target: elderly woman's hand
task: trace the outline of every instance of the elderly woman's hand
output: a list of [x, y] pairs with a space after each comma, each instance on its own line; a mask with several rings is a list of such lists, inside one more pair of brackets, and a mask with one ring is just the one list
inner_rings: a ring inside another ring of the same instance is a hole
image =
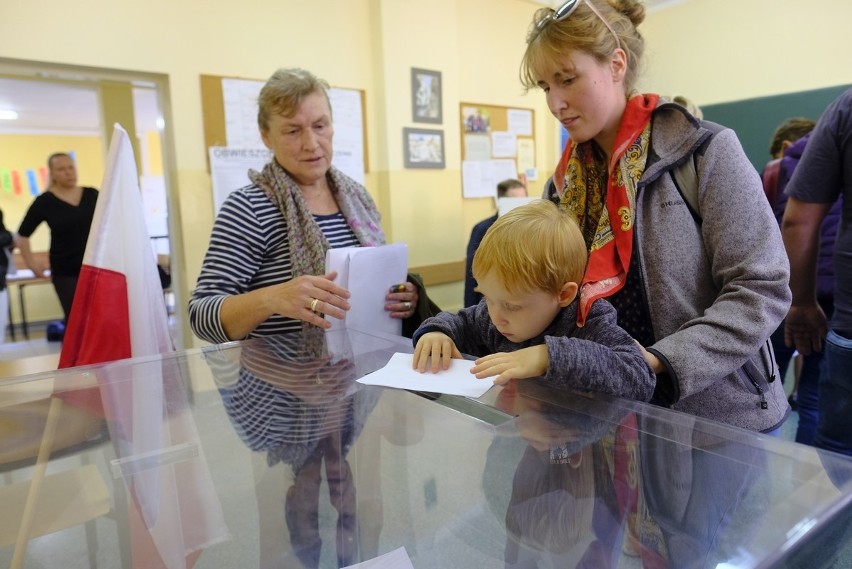
[[391, 317], [401, 319], [407, 318], [413, 315], [416, 310], [419, 298], [416, 286], [410, 282], [406, 282], [391, 287], [389, 292], [386, 297], [385, 310], [389, 312]]
[[350, 303], [346, 300], [351, 296], [349, 291], [333, 282], [337, 275], [335, 271], [322, 276], [303, 275], [281, 284], [271, 286], [266, 289], [265, 302], [270, 313], [277, 314], [307, 322], [326, 329], [331, 327], [331, 323], [324, 318], [324, 314], [341, 320], [350, 308]]

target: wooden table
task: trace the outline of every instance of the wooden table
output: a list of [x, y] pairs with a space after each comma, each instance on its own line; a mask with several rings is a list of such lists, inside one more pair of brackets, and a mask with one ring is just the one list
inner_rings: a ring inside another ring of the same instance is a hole
[[36, 277], [33, 272], [27, 269], [20, 269], [15, 273], [7, 276], [7, 286], [10, 292], [9, 307], [9, 326], [10, 336], [13, 341], [16, 341], [15, 325], [12, 314], [12, 308], [11, 289], [13, 285], [18, 287], [18, 299], [21, 317], [21, 327], [24, 339], [29, 339], [28, 328], [28, 323], [26, 315], [25, 291], [25, 287], [30, 285], [45, 284], [49, 284], [52, 282], [50, 276]]

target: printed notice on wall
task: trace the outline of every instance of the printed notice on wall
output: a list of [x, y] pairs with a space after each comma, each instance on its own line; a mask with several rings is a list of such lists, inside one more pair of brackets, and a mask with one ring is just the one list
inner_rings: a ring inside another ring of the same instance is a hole
[[475, 161], [463, 161], [462, 166], [463, 197], [467, 198], [488, 197], [492, 198], [496, 197], [498, 183], [509, 178], [517, 178], [518, 174], [515, 161], [503, 159], [501, 160]]
[[223, 202], [232, 191], [251, 184], [248, 174], [249, 168], [260, 172], [271, 159], [272, 153], [264, 147], [255, 148], [209, 147], [209, 157], [214, 204], [214, 211], [218, 212]]
[[[332, 111], [334, 128], [333, 151], [333, 165], [350, 177], [363, 184], [365, 175], [363, 108], [360, 91], [349, 89], [330, 88], [328, 92]], [[258, 107], [257, 100], [264, 81], [222, 78], [222, 89], [226, 137], [229, 149], [264, 149], [257, 122]], [[234, 186], [230, 191], [242, 186]]]
[[507, 111], [508, 131], [520, 136], [532, 136], [533, 131], [532, 124], [533, 111], [520, 109], [510, 109]]

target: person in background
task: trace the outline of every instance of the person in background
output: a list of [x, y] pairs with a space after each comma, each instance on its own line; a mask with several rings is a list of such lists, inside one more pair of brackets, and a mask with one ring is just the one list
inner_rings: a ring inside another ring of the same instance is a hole
[[[850, 88], [829, 105], [811, 134], [804, 152], [786, 189], [788, 199], [782, 222], [782, 232], [791, 267], [790, 287], [794, 298], [785, 322], [785, 339], [788, 345], [795, 348], [804, 356], [823, 351], [823, 358], [818, 389], [818, 423], [813, 443], [816, 447], [852, 456], [852, 320], [852, 225], [852, 92]], [[841, 218], [834, 246], [834, 303], [830, 323], [819, 301], [817, 271], [823, 222], [838, 199], [842, 199]]]
[[[541, 8], [534, 14], [521, 67], [521, 80], [528, 89], [541, 88], [551, 111], [571, 137], [544, 194], [578, 221], [589, 253], [589, 264], [580, 286], [578, 325], [584, 325], [600, 299], [608, 299], [617, 310], [618, 322], [645, 350], [647, 361], [657, 375], [653, 402], [679, 411], [776, 436], [790, 411], [768, 340], [785, 315], [790, 303], [789, 266], [778, 226], [762, 193], [760, 180], [732, 130], [698, 120], [680, 105], [661, 101], [657, 94], [640, 94], [634, 90], [645, 42], [637, 27], [645, 18], [645, 8], [639, 0], [570, 0], [557, 9]], [[690, 188], [679, 188], [673, 171], [688, 159], [696, 164], [696, 179], [690, 195], [697, 198], [698, 212], [692, 212], [685, 197]]]
[[[781, 378], [785, 378], [791, 359], [794, 363], [794, 384], [788, 399], [792, 408], [798, 410], [799, 417], [795, 441], [805, 444], [813, 444], [818, 420], [818, 390], [822, 352], [814, 352], [807, 356], [795, 355], [795, 349], [786, 345], [784, 337], [785, 321], [771, 336], [773, 346], [780, 369]], [[785, 190], [804, 152], [812, 130], [816, 123], [808, 119], [794, 118], [783, 122], [776, 131], [771, 144], [771, 149], [780, 149], [780, 157], [776, 158], [778, 164], [775, 187], [766, 188], [768, 198], [773, 195], [775, 200], [770, 202], [780, 227], [788, 199]], [[841, 204], [839, 200], [834, 204], [823, 222], [820, 232], [820, 247], [818, 263], [817, 295], [820, 306], [827, 315], [833, 311], [834, 270], [832, 256], [841, 213]]]
[[495, 377], [495, 384], [506, 384], [509, 380], [543, 377], [545, 383], [564, 389], [599, 392], [646, 401], [653, 393], [654, 377], [639, 347], [627, 333], [616, 325], [616, 313], [605, 300], [594, 305], [584, 326], [577, 326], [578, 284], [582, 279], [587, 257], [584, 240], [575, 221], [547, 200], [538, 200], [511, 210], [500, 217], [488, 231], [474, 257], [473, 272], [483, 298], [477, 306], [465, 308], [455, 314], [444, 312], [424, 321], [413, 337], [415, 348], [413, 367], [424, 373], [431, 363], [432, 373], [449, 367], [451, 358], [461, 358], [463, 353], [479, 357], [471, 371], [478, 378]]
[[699, 119], [703, 119], [703, 113], [701, 109], [690, 100], [683, 96], [679, 95], [674, 95], [671, 100], [675, 103], [683, 107], [692, 114], [695, 118]]
[[6, 277], [9, 266], [9, 256], [14, 242], [12, 234], [6, 228], [3, 221], [3, 213], [0, 209], [0, 344], [4, 343], [7, 324], [9, 307], [8, 302], [8, 295], [6, 281]]
[[[349, 291], [335, 284], [336, 273], [325, 273], [325, 255], [329, 247], [376, 246], [386, 243], [377, 208], [364, 187], [332, 166], [332, 141], [334, 133], [327, 83], [304, 69], [278, 69], [262, 87], [258, 100], [258, 123], [262, 140], [275, 156], [261, 172], [249, 171], [252, 184], [230, 193], [214, 222], [210, 243], [189, 306], [190, 325], [197, 336], [214, 343], [299, 330], [308, 326], [331, 327], [324, 315], [340, 319], [349, 308]], [[414, 316], [422, 294], [408, 281], [386, 295], [388, 317], [406, 319]]]
[[[783, 190], [790, 178], [806, 141], [801, 143], [799, 148], [792, 150], [795, 154], [783, 161], [784, 169], [784, 183], [781, 182], [782, 172], [782, 159], [791, 146], [811, 132], [815, 125], [815, 121], [802, 117], [792, 117], [782, 122], [775, 130], [770, 142], [769, 152], [771, 159], [763, 168], [761, 175], [765, 194], [771, 206], [780, 226], [787, 200]], [[790, 361], [794, 363], [794, 384], [788, 399], [792, 409], [798, 410], [798, 388], [802, 371], [803, 360], [793, 349], [786, 346], [783, 335], [783, 322], [771, 337], [775, 354], [779, 365], [781, 381], [785, 380]]]
[[[779, 178], [781, 173], [782, 159], [786, 150], [798, 140], [813, 130], [816, 121], [801, 117], [793, 117], [784, 121], [776, 128], [771, 139], [769, 151], [771, 158], [769, 162], [765, 165], [761, 175], [766, 196], [770, 203], [776, 216], [780, 223], [786, 199], [783, 195], [783, 188], [779, 188]], [[788, 182], [792, 170], [785, 174]]]
[[62, 306], [66, 325], [70, 314], [98, 196], [96, 188], [79, 186], [74, 161], [68, 153], [51, 154], [47, 163], [49, 171], [49, 187], [33, 201], [20, 225], [16, 242], [25, 264], [38, 277], [43, 277], [46, 268], [33, 257], [29, 238], [42, 222], [46, 222], [50, 229], [49, 266], [52, 283]]
[[[497, 219], [498, 213], [481, 221], [474, 226], [467, 246], [465, 276], [464, 301], [464, 307], [476, 306], [483, 296], [475, 290], [476, 284], [471, 271], [472, 263], [474, 255], [487, 230], [492, 226]], [[505, 179], [497, 185], [497, 198], [512, 197], [528, 197], [526, 186], [518, 179]]]

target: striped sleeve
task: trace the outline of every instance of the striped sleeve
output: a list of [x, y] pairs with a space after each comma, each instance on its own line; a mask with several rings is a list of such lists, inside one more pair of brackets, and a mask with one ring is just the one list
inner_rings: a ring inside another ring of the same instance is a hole
[[[215, 221], [208, 248], [195, 289], [189, 302], [190, 327], [197, 336], [212, 343], [229, 342], [220, 318], [221, 305], [227, 297], [285, 282], [292, 278], [292, 268], [285, 224], [280, 212], [258, 186], [248, 186], [232, 193], [225, 201]], [[302, 326], [298, 321], [275, 314], [255, 329], [249, 337], [267, 335], [299, 330]]]

